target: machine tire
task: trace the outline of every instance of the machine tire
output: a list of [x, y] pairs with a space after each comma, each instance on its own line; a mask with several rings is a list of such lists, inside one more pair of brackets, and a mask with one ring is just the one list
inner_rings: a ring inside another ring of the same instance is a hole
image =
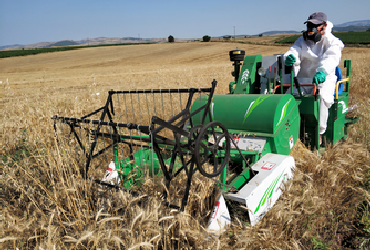
[[[229, 161], [230, 157], [230, 136], [226, 127], [222, 124], [218, 122], [211, 122], [203, 127], [200, 131], [198, 138], [195, 144], [194, 156], [198, 168], [202, 175], [210, 178], [218, 176], [222, 171], [226, 165]], [[209, 165], [210, 162], [213, 163], [213, 168], [210, 172], [210, 167], [206, 168], [205, 164]], [[225, 151], [224, 156], [220, 158], [217, 153], [221, 151]], [[221, 128], [222, 132], [215, 132], [215, 128]], [[222, 146], [218, 146], [223, 138], [225, 140], [222, 144]]]

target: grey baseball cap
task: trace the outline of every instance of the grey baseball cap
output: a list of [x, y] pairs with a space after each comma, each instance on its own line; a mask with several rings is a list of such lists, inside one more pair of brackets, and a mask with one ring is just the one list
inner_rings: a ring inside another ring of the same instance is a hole
[[326, 22], [327, 22], [327, 15], [325, 13], [321, 12], [316, 12], [312, 14], [308, 17], [308, 18], [306, 22], [304, 22], [304, 24], [308, 22], [310, 22], [314, 24], [320, 24]]

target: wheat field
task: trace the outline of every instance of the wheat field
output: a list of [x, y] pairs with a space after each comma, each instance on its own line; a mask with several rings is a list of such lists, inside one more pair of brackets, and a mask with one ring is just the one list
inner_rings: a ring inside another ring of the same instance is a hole
[[[350, 127], [350, 135], [344, 142], [328, 147], [322, 155], [308, 150], [298, 141], [291, 154], [295, 157], [297, 169], [293, 181], [274, 207], [257, 226], [252, 227], [235, 212], [232, 226], [220, 235], [211, 235], [205, 230], [213, 205], [216, 190], [214, 181], [197, 174], [193, 179], [188, 205], [184, 212], [164, 208], [156, 195], [163, 187], [163, 183], [147, 181], [140, 190], [143, 194], [149, 194], [154, 198], [133, 197], [122, 191], [112, 192], [100, 188], [80, 176], [81, 161], [72, 157], [56, 141], [51, 117], [55, 115], [81, 117], [104, 105], [109, 90], [210, 87], [213, 78], [218, 81], [216, 94], [227, 93], [233, 67], [229, 59], [229, 51], [238, 48], [246, 51], [246, 55], [260, 54], [266, 56], [284, 52], [289, 48], [285, 46], [266, 46], [235, 43], [194, 43], [185, 43], [134, 45], [90, 48], [73, 51], [0, 59], [1, 102], [2, 108], [1, 140], [2, 170], [2, 202], [0, 244], [1, 249], [274, 249], [337, 249], [366, 248], [370, 246], [369, 191], [370, 179], [370, 93], [369, 89], [370, 67], [370, 48], [344, 48], [342, 60], [352, 60], [352, 76], [349, 106], [357, 105], [351, 115], [359, 117], [359, 122]], [[183, 187], [186, 180], [178, 178], [173, 187]], [[181, 192], [175, 188], [169, 192], [175, 197]], [[239, 214], [243, 214], [243, 207], [233, 207]], [[97, 169], [95, 174], [103, 176], [104, 169]]]

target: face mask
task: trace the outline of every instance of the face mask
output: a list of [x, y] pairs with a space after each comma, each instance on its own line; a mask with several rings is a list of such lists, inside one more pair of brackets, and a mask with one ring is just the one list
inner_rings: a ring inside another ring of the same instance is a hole
[[316, 27], [313, 26], [308, 24], [307, 27], [307, 31], [305, 31], [303, 32], [303, 36], [305, 41], [314, 41], [312, 42], [316, 43], [320, 41], [321, 41], [322, 35], [322, 34], [317, 31]]

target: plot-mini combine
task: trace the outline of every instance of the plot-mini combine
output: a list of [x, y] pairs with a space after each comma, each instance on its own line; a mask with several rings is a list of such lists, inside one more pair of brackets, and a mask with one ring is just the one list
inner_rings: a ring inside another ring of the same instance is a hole
[[[260, 55], [246, 56], [244, 51], [236, 49], [230, 52], [230, 58], [234, 66], [233, 75], [235, 79], [229, 86], [229, 93], [221, 95], [214, 94], [217, 82], [213, 81], [210, 88], [170, 89], [150, 89], [127, 91], [110, 91], [105, 105], [90, 114], [79, 118], [53, 116], [60, 144], [70, 145], [74, 143], [77, 147], [69, 147], [73, 156], [85, 166], [82, 174], [87, 178], [92, 169], [107, 168], [106, 174], [102, 180], [96, 180], [99, 184], [128, 190], [134, 186], [138, 187], [149, 179], [153, 181], [164, 180], [165, 186], [163, 193], [164, 204], [182, 210], [187, 204], [193, 175], [198, 171], [204, 176], [211, 178], [219, 178], [217, 182], [222, 189], [222, 196], [216, 201], [209, 228], [215, 230], [229, 223], [230, 217], [222, 197], [246, 206], [251, 224], [255, 225], [274, 204], [284, 190], [284, 182], [292, 178], [295, 166], [293, 157], [288, 156], [298, 138], [309, 148], [319, 150], [321, 145], [319, 130], [320, 94], [315, 85], [300, 85], [297, 79], [293, 77], [291, 69], [283, 65], [281, 55], [266, 57]], [[348, 125], [355, 122], [356, 118], [346, 118], [351, 70], [351, 61], [345, 61], [344, 66], [347, 71], [347, 78], [338, 81], [335, 96], [335, 102], [330, 109], [327, 130], [323, 137], [325, 143], [335, 143], [348, 136]], [[167, 191], [171, 185], [171, 181], [182, 173], [187, 177], [182, 200], [176, 205], [170, 205]]]

